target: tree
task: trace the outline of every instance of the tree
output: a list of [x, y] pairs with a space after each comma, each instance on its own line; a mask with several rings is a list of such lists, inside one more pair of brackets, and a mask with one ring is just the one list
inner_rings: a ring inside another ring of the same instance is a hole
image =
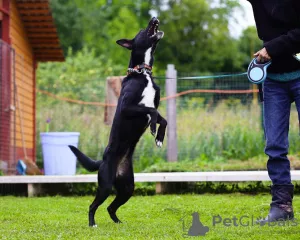
[[254, 26], [250, 26], [244, 30], [239, 40], [239, 49], [240, 51], [243, 55], [243, 63], [244, 67], [248, 67], [249, 64], [253, 57], [253, 54], [262, 48], [262, 41], [258, 38], [256, 29]]
[[39, 89], [48, 91], [57, 95], [74, 99], [79, 99], [85, 101], [104, 101], [106, 78], [108, 76], [120, 75], [123, 66], [117, 65], [112, 66], [112, 61], [103, 55], [96, 56], [95, 51], [84, 48], [83, 50], [73, 53], [70, 49], [65, 62], [56, 62], [40, 63], [37, 73], [37, 84]]
[[238, 1], [223, 0], [211, 5], [207, 0], [171, 0], [166, 10], [160, 10], [160, 18], [163, 22], [161, 27], [165, 33], [165, 38], [161, 43], [160, 50], [157, 57], [162, 68], [168, 62], [175, 63], [179, 71], [184, 72], [199, 72], [203, 71], [220, 72], [228, 72], [241, 70], [240, 60], [241, 56], [239, 52], [236, 40], [231, 37], [228, 26], [230, 14], [234, 8], [239, 6]]
[[72, 48], [75, 52], [83, 48], [83, 26], [81, 22], [82, 17], [83, 13], [82, 9], [77, 7], [76, 2], [72, 0], [52, 0], [50, 1], [54, 19], [58, 30], [58, 34], [60, 38], [60, 42], [63, 49], [65, 56], [68, 52], [68, 48]]
[[249, 60], [245, 58], [244, 50], [239, 41], [231, 37], [228, 26], [232, 11], [239, 6], [238, 0], [139, 0], [135, 1], [129, 0], [115, 0], [111, 1], [105, 0], [52, 0], [51, 4], [64, 51], [67, 56], [70, 47], [75, 53], [85, 47], [95, 50], [96, 56], [105, 56], [115, 64], [124, 66], [123, 71], [125, 73], [130, 55], [127, 51], [116, 44], [116, 40], [123, 38], [133, 38], [138, 30], [145, 27], [152, 15], [158, 16], [161, 21], [161, 28], [165, 33], [165, 37], [160, 43], [156, 53], [155, 74], [162, 74], [168, 63], [174, 63], [180, 72], [190, 73], [211, 72], [231, 72], [244, 70], [243, 64]]

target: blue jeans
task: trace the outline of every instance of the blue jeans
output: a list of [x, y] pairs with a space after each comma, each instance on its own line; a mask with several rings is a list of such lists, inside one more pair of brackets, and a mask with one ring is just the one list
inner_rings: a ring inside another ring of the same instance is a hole
[[287, 82], [282, 82], [266, 79], [263, 86], [264, 96], [264, 100], [263, 104], [264, 110], [264, 128], [266, 141], [265, 152], [269, 157], [267, 167], [269, 176], [273, 184], [291, 184], [290, 167], [290, 163], [287, 157], [289, 145], [288, 137], [291, 103], [295, 101], [298, 113], [298, 118], [300, 123], [300, 79]]

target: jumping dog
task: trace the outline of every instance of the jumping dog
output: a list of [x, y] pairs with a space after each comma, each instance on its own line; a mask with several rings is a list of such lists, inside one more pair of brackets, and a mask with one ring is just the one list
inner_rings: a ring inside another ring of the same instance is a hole
[[[121, 39], [116, 43], [132, 51], [127, 75], [123, 80], [121, 91], [116, 111], [111, 130], [108, 144], [103, 155], [103, 160], [97, 161], [91, 159], [85, 155], [74, 146], [69, 146], [71, 150], [76, 156], [83, 167], [90, 171], [98, 171], [98, 186], [96, 196], [89, 209], [89, 226], [97, 226], [95, 222], [94, 216], [97, 209], [107, 198], [110, 194], [113, 186], [116, 191], [116, 197], [107, 209], [112, 220], [116, 223], [121, 223], [116, 214], [117, 209], [127, 202], [133, 194], [134, 188], [134, 179], [132, 158], [136, 145], [149, 125], [151, 133], [155, 138], [156, 146], [162, 147], [166, 129], [167, 121], [161, 116], [157, 110], [160, 99], [160, 89], [155, 83], [152, 76], [152, 68], [154, 60], [153, 56], [158, 42], [163, 38], [164, 32], [158, 31], [159, 21], [157, 18], [152, 18], [149, 23], [146, 29], [142, 30], [132, 39]], [[159, 125], [156, 135], [156, 124], [160, 124]]]

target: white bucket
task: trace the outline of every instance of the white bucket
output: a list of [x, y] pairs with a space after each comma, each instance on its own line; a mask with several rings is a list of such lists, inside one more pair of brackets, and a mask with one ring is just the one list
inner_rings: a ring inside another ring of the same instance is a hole
[[76, 158], [72, 151], [69, 149], [68, 145], [72, 145], [76, 147], [78, 146], [78, 142], [80, 133], [78, 132], [45, 132], [40, 134], [43, 154], [44, 166], [44, 171], [45, 175], [75, 175], [76, 171]]

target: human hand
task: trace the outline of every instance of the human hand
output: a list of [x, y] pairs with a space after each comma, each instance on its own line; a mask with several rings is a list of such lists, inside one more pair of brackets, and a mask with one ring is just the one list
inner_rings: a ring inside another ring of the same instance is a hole
[[256, 57], [258, 62], [263, 62], [270, 61], [271, 59], [271, 58], [268, 53], [266, 49], [267, 48], [264, 48], [260, 50], [254, 54], [254, 57]]

